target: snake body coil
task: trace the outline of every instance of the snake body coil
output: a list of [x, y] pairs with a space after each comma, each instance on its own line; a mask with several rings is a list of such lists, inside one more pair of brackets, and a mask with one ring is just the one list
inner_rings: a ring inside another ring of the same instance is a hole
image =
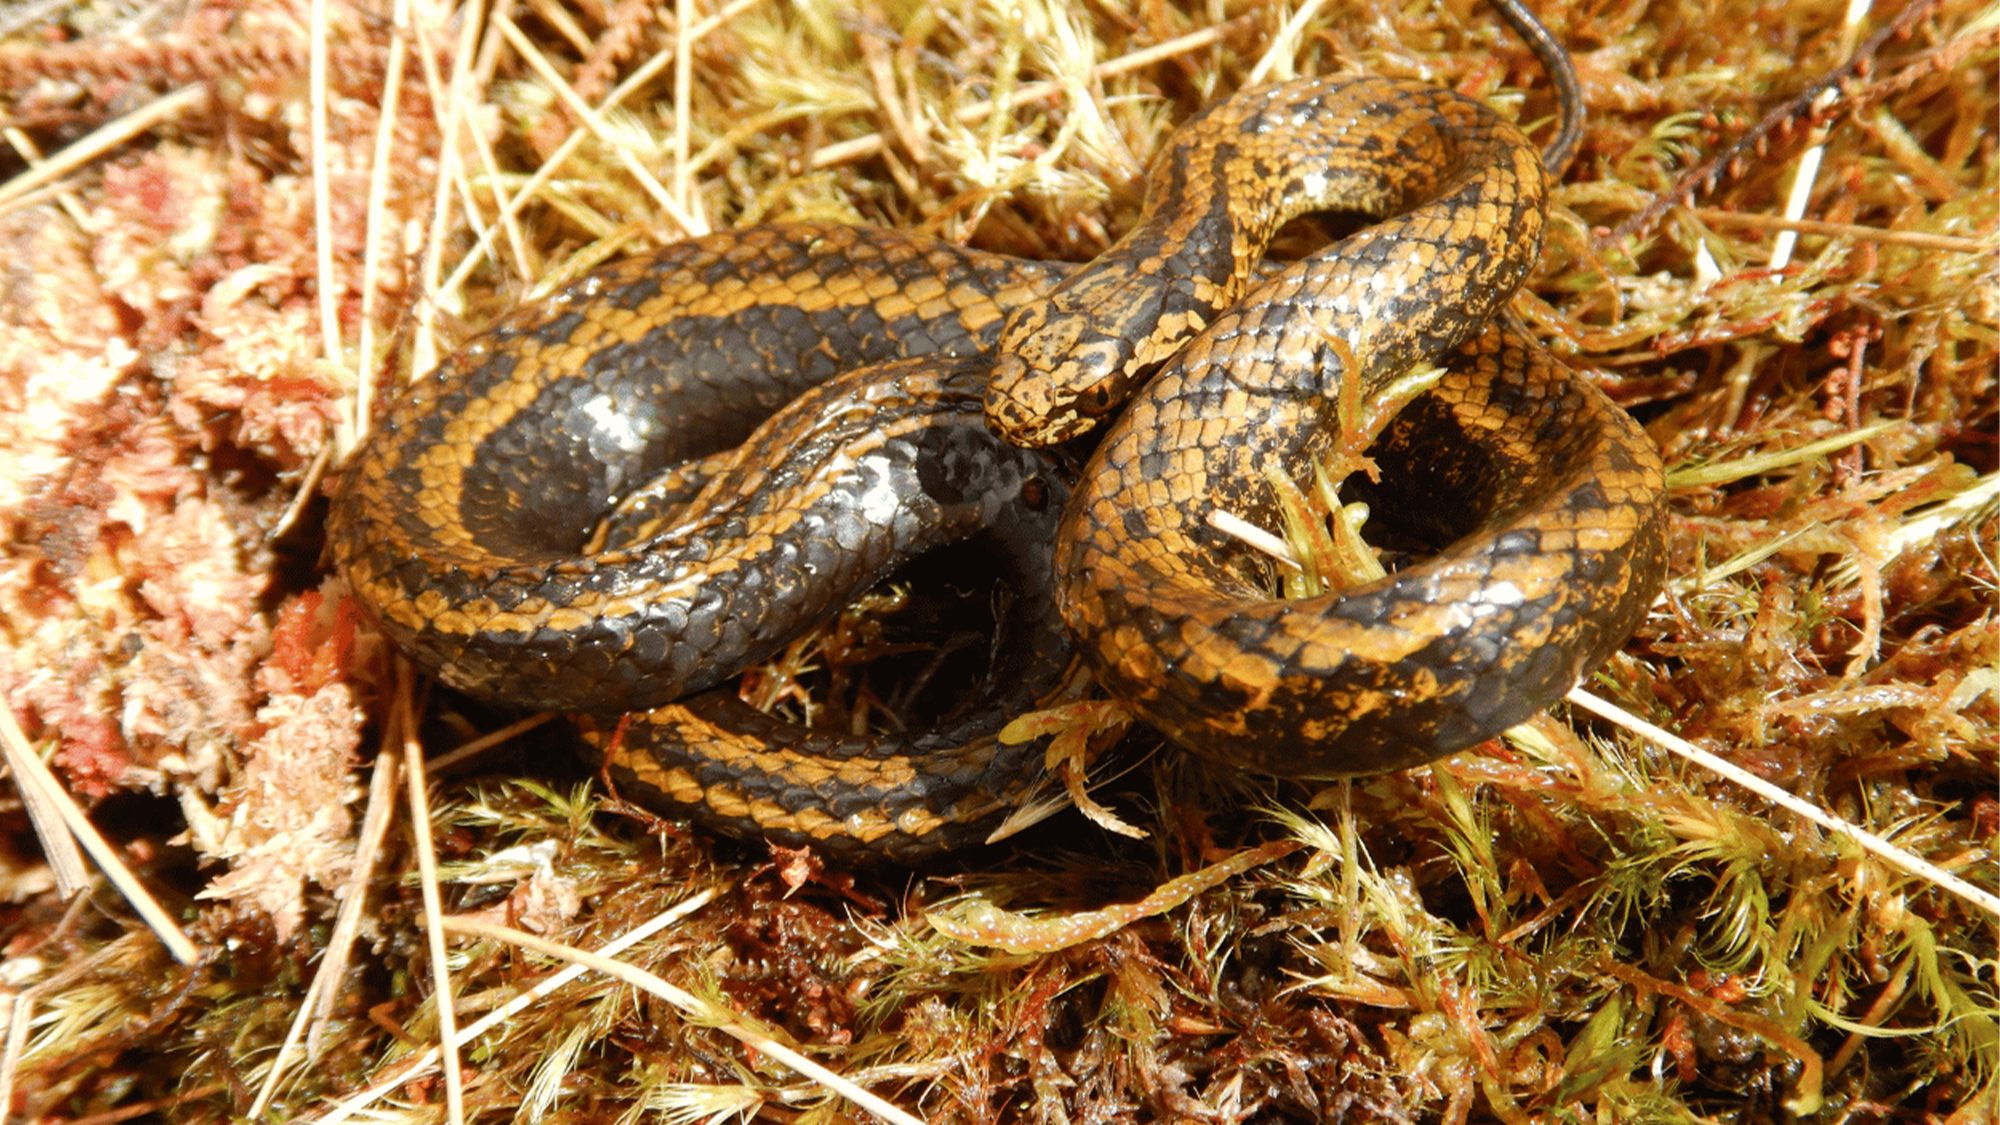
[[[599, 720], [583, 724], [635, 791], [729, 830], [851, 853], [906, 858], [975, 841], [1037, 781], [1038, 748], [998, 743], [996, 729], [1060, 685], [1070, 653], [1055, 611], [1049, 556], [1067, 482], [1047, 456], [1002, 443], [986, 429], [980, 411], [989, 351], [1004, 312], [1052, 286], [1068, 267], [1009, 259], [893, 232], [817, 224], [782, 224], [691, 241], [603, 268], [490, 328], [390, 405], [342, 472], [327, 526], [333, 561], [396, 646], [449, 686], [501, 704], [603, 715], [653, 708], [622, 730]], [[978, 535], [994, 541], [1018, 579], [983, 705], [938, 729], [907, 737], [839, 737], [772, 721], [712, 686], [771, 653], [918, 553]]]
[[[343, 472], [328, 530], [336, 564], [394, 642], [450, 685], [514, 705], [605, 714], [660, 708], [601, 739], [639, 782], [728, 829], [859, 853], [908, 856], [964, 842], [1022, 791], [1039, 755], [992, 739], [998, 717], [1054, 689], [1066, 649], [1054, 606], [1106, 687], [1178, 742], [1220, 760], [1296, 777], [1369, 772], [1427, 760], [1487, 737], [1544, 706], [1628, 634], [1657, 588], [1663, 567], [1659, 458], [1632, 420], [1517, 334], [1486, 326], [1538, 255], [1545, 183], [1538, 157], [1515, 130], [1475, 103], [1418, 83], [1362, 79], [1291, 83], [1229, 101], [1184, 130], [1154, 173], [1145, 222], [1086, 271], [1000, 258], [891, 232], [796, 224], [715, 235], [611, 266], [504, 320], [395, 402]], [[839, 739], [766, 727], [718, 692], [674, 705], [760, 659], [918, 551], [981, 533], [1004, 545], [1023, 586], [1010, 636], [996, 660], [994, 707], [937, 734], [899, 740]], [[1383, 439], [1383, 458], [1409, 467], [1377, 488], [1380, 501], [1418, 503], [1410, 528], [1459, 540], [1434, 559], [1362, 589], [1292, 604], [1267, 598], [1270, 564], [1206, 528], [1210, 508], [1256, 516], [1269, 508], [1268, 467], [1298, 476], [1326, 446], [1342, 379], [1373, 384], [1457, 351], [1449, 375]], [[1263, 243], [1290, 212], [1334, 206], [1388, 216], [1385, 222], [1251, 284]], [[1072, 499], [1053, 460], [991, 438], [979, 415], [1021, 442], [1062, 440], [1103, 417], [1164, 361], [1093, 454]]]
[[[1297, 122], [1317, 152], [1394, 145], [1373, 161], [1335, 159], [1269, 182], [1272, 218], [1332, 205], [1382, 216], [1381, 221], [1236, 293], [1229, 285], [1275, 225], [1241, 236], [1202, 208], [1155, 206], [1121, 244], [1007, 323], [988, 401], [989, 421], [1019, 441], [1062, 437], [1146, 357], [1121, 346], [1135, 306], [1205, 327], [1126, 405], [1086, 468], [1057, 540], [1062, 615], [1108, 690], [1186, 749], [1283, 777], [1339, 777], [1413, 766], [1485, 739], [1539, 711], [1630, 635], [1658, 587], [1665, 563], [1660, 461], [1632, 419], [1514, 330], [1486, 326], [1538, 259], [1545, 211], [1543, 161], [1514, 129], [1476, 104], [1441, 90], [1382, 79], [1293, 83], [1226, 104], [1249, 103], [1233, 130], [1263, 143], [1273, 121]], [[1304, 601], [1272, 598], [1271, 561], [1208, 525], [1217, 509], [1272, 527], [1280, 520], [1270, 476], [1305, 480], [1334, 443], [1343, 383], [1358, 380], [1365, 396], [1417, 365], [1440, 363], [1465, 344], [1439, 385], [1390, 436], [1385, 513], [1418, 513], [1420, 538], [1452, 548], [1381, 581]], [[1202, 242], [1197, 225], [1221, 248], [1201, 264], [1226, 276], [1189, 278], [1190, 252], [1158, 277], [1132, 259]], [[1163, 296], [1119, 301], [1109, 294], [1152, 286]], [[1229, 166], [1269, 167], [1261, 153]], [[1021, 373], [1042, 355], [1051, 372]], [[1047, 339], [1097, 346], [1043, 348]]]

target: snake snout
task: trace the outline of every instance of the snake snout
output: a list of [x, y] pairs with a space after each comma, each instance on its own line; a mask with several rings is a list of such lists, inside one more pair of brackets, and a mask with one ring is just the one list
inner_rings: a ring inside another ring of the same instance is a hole
[[1118, 374], [1127, 366], [1129, 348], [1113, 338], [1081, 339], [1085, 334], [1073, 319], [1054, 323], [1015, 350], [1002, 350], [993, 367], [985, 398], [985, 410], [989, 428], [1012, 444], [1032, 448], [1050, 446], [1087, 433], [1117, 409], [1127, 395], [1120, 392]]
[[1048, 382], [1040, 378], [1020, 356], [1003, 353], [996, 361], [984, 398], [984, 413], [988, 427], [993, 433], [1012, 444], [1030, 448], [1042, 447], [1064, 439], [1062, 435], [1049, 436], [1061, 424], [1061, 408]]

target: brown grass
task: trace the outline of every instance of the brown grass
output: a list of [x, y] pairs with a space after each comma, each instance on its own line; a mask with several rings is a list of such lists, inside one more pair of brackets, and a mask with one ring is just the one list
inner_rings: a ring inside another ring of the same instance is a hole
[[[533, 3], [493, 16], [328, 6], [323, 66], [315, 66], [312, 10], [254, 3], [0, 25], [0, 83], [10, 179], [0, 187], [0, 498], [6, 701], [37, 749], [195, 944], [195, 963], [176, 965], [117, 893], [98, 883], [67, 905], [23, 814], [5, 838], [7, 1040], [0, 1079], [27, 1120], [317, 1118], [371, 1090], [382, 1118], [865, 1120], [836, 1087], [775, 1062], [776, 1042], [922, 1120], [1992, 1121], [1996, 1094], [1996, 920], [1988, 908], [1616, 728], [1573, 712], [1439, 765], [1310, 795], [1221, 776], [1168, 751], [1149, 757], [1106, 799], [1147, 838], [1111, 837], [1079, 822], [945, 866], [844, 875], [670, 826], [655, 835], [598, 809], [590, 786], [540, 762], [549, 742], [428, 783], [435, 891], [418, 889], [403, 764], [501, 723], [414, 698], [322, 568], [312, 494], [380, 394], [519, 297], [602, 261], [704, 230], [785, 217], [830, 217], [916, 229], [1017, 254], [1087, 259], [1133, 220], [1146, 158], [1197, 107], [1262, 76], [1365, 70], [1447, 83], [1529, 123], [1553, 113], [1534, 60], [1478, 3], [1334, 0], [1285, 39], [1279, 12], [1256, 3], [785, 5]], [[1809, 96], [1891, 12], [1849, 32], [1837, 3], [1549, 3], [1543, 15], [1576, 53], [1592, 117], [1582, 155], [1556, 194], [1545, 265], [1516, 310], [1639, 414], [1673, 466], [1673, 580], [1650, 620], [1589, 687], [1740, 767], [1993, 893], [2000, 733], [1996, 409], [1996, 16], [1963, 0], [1926, 5], [1820, 102]], [[554, 962], [425, 917], [507, 923], [591, 950], [687, 901], [694, 909], [620, 954], [680, 995], [586, 973], [460, 1046], [449, 1083], [423, 1058], [439, 1041], [440, 949], [462, 1027], [550, 976]], [[946, 938], [927, 913], [960, 894], [1046, 918], [1113, 907], [1262, 842], [1253, 868], [1099, 923], [1060, 953], [1007, 953]], [[1786, 194], [1814, 145], [1820, 168], [1795, 215]], [[1618, 233], [1659, 198], [1681, 199], [1644, 232]]]

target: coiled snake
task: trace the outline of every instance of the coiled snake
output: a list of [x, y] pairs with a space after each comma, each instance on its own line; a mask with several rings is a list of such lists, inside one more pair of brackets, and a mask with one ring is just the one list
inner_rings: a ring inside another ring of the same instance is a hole
[[[1512, 328], [1490, 323], [1538, 258], [1545, 207], [1542, 159], [1514, 128], [1475, 102], [1417, 82], [1364, 78], [1297, 81], [1227, 99], [1184, 126], [1152, 170], [1141, 225], [1085, 269], [1004, 258], [895, 232], [814, 224], [772, 225], [706, 237], [611, 265], [501, 320], [390, 405], [340, 475], [328, 524], [331, 555], [353, 591], [399, 648], [451, 687], [520, 707], [639, 717], [589, 720], [628, 784], [730, 830], [855, 854], [907, 858], [974, 840], [1034, 782], [1041, 750], [997, 741], [999, 723], [1059, 689], [1071, 638], [1101, 685], [1177, 743], [1215, 759], [1282, 776], [1325, 777], [1403, 768], [1473, 744], [1538, 711], [1624, 640], [1664, 574], [1660, 458], [1631, 418]], [[715, 688], [922, 551], [976, 535], [992, 539], [1019, 579], [981, 710], [914, 737], [845, 738], [782, 726]], [[1270, 598], [1270, 563], [1206, 525], [1213, 507], [1256, 518], [1271, 511], [1268, 467], [1298, 478], [1325, 449], [1342, 379], [1372, 387], [1432, 360], [1449, 363], [1441, 384], [1398, 417], [1376, 451], [1391, 466], [1372, 499], [1447, 548], [1383, 581], [1307, 601]], [[1264, 242], [1294, 214], [1337, 206], [1383, 219], [1313, 256], [1259, 274]], [[1073, 487], [1056, 458], [1015, 444], [1060, 441], [1116, 415]]]

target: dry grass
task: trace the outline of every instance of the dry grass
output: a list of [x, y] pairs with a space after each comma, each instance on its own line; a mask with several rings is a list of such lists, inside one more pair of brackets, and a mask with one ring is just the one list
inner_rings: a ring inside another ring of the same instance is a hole
[[[1144, 162], [1174, 123], [1252, 76], [1365, 70], [1448, 83], [1528, 122], [1553, 112], [1533, 60], [1478, 3], [1334, 0], [1299, 23], [1258, 3], [914, 4], [849, 12], [825, 1], [561, 6], [539, 0], [476, 20], [471, 10], [233, 5], [178, 11], [25, 7], [0, 17], [0, 81], [10, 178], [0, 189], [0, 496], [6, 699], [30, 739], [196, 944], [193, 964], [175, 964], [118, 895], [99, 884], [67, 906], [22, 814], [5, 837], [6, 1084], [16, 1113], [39, 1120], [339, 1118], [371, 1091], [381, 1120], [864, 1120], [837, 1086], [776, 1061], [786, 1046], [921, 1120], [1992, 1121], [2000, 1037], [1993, 914], [1623, 732], [1576, 714], [1430, 768], [1309, 795], [1224, 777], [1167, 752], [1148, 758], [1108, 799], [1149, 836], [1136, 842], [1069, 820], [1006, 848], [926, 871], [838, 872], [608, 815], [535, 731], [482, 780], [416, 778], [434, 836], [435, 891], [418, 888], [409, 811], [392, 802], [412, 749], [445, 750], [500, 722], [414, 699], [319, 566], [314, 492], [379, 393], [523, 294], [607, 259], [711, 228], [808, 215], [899, 226], [1023, 255], [1088, 258], [1133, 219]], [[1994, 892], [2000, 636], [1995, 616], [1996, 462], [1996, 10], [1956, 0], [1927, 6], [1821, 102], [1805, 97], [1855, 49], [1838, 4], [1547, 3], [1545, 17], [1576, 53], [1592, 115], [1583, 154], [1557, 193], [1545, 267], [1516, 308], [1556, 347], [1602, 369], [1674, 466], [1673, 582], [1652, 617], [1592, 687], [1751, 772]], [[946, 938], [926, 913], [959, 894], [1046, 917], [1138, 900], [1176, 890], [1052, 953], [1008, 953]], [[554, 968], [465, 923], [502, 922], [596, 950], [679, 901], [693, 908], [620, 954], [672, 986], [650, 992], [592, 973], [506, 1009]], [[437, 1068], [443, 968], [458, 1027], [503, 1012]], [[1216, 886], [1169, 882], [1234, 854], [1247, 858]], [[1818, 172], [1788, 215], [1795, 170], [1819, 143]], [[1659, 197], [1680, 198], [1645, 232], [1618, 233]]]

